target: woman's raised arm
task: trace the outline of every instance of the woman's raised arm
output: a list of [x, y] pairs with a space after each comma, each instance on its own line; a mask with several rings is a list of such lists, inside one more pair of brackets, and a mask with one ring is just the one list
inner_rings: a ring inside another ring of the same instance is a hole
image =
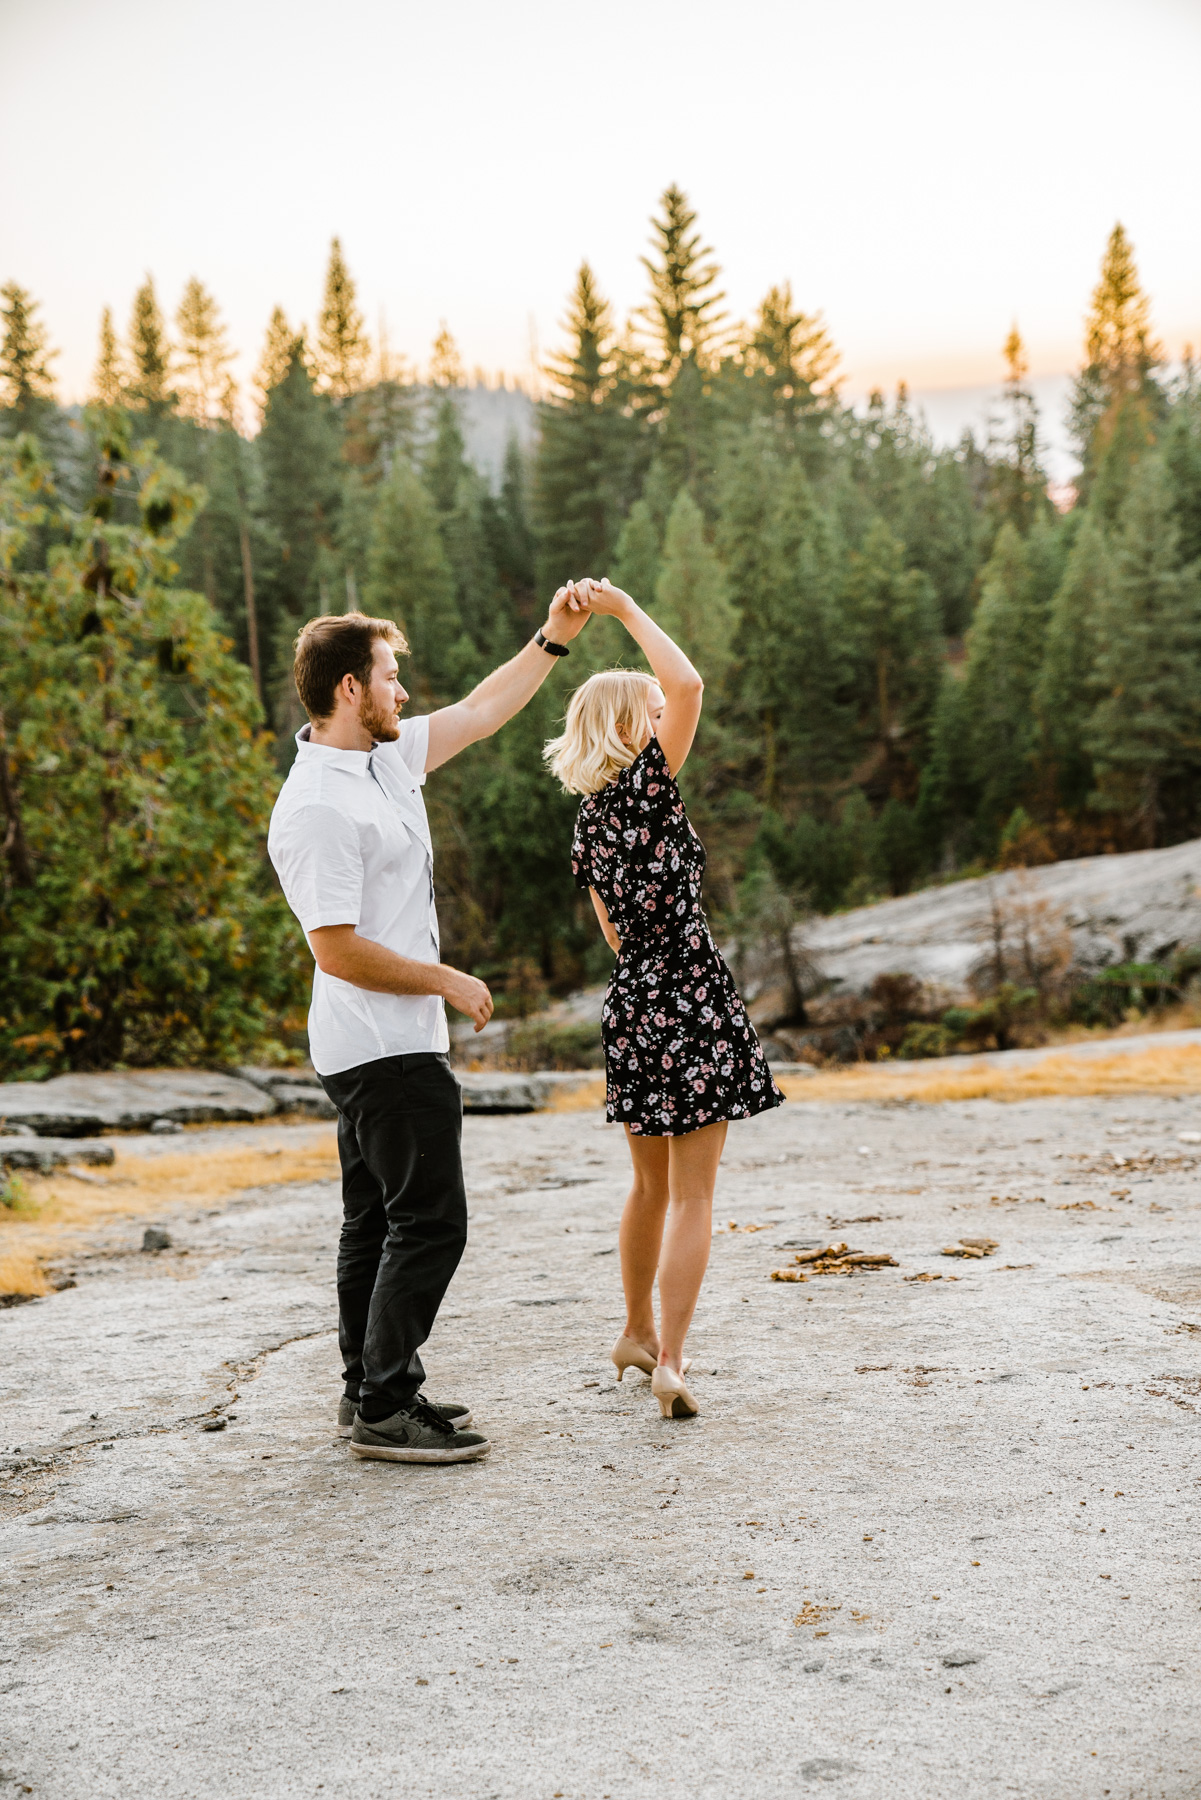
[[691, 749], [700, 715], [703, 695], [703, 680], [684, 652], [628, 594], [612, 586], [607, 578], [601, 581], [591, 580], [575, 583], [592, 612], [617, 617], [642, 649], [665, 696], [665, 705], [656, 734], [673, 777], [678, 773]]

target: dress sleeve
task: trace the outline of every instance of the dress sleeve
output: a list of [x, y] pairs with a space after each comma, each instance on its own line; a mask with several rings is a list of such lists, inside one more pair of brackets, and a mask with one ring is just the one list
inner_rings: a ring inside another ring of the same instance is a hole
[[594, 885], [588, 843], [584, 827], [582, 805], [577, 814], [571, 849], [571, 859], [573, 879], [576, 887], [580, 889], [586, 889]]
[[670, 810], [676, 796], [676, 785], [658, 739], [653, 737], [641, 754], [634, 767], [641, 765], [639, 787], [644, 800], [642, 811], [644, 816], [660, 817]]

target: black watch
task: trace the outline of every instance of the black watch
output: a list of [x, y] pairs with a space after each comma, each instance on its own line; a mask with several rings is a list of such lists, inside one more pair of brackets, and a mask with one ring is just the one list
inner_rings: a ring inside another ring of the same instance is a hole
[[542, 629], [538, 628], [534, 640], [535, 644], [553, 656], [559, 657], [569, 655], [570, 651], [567, 645], [556, 643], [546, 638]]

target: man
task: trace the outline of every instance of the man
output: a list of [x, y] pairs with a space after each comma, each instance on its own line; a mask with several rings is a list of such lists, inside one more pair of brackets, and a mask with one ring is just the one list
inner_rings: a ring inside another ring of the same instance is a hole
[[466, 1242], [466, 1205], [461, 1159], [461, 1092], [449, 1065], [445, 1000], [483, 1029], [493, 1010], [486, 984], [440, 961], [429, 831], [421, 792], [426, 776], [470, 744], [490, 736], [527, 704], [589, 617], [586, 602], [570, 585], [556, 594], [544, 626], [530, 643], [459, 702], [424, 717], [399, 719], [408, 695], [398, 679], [397, 653], [409, 649], [395, 623], [354, 613], [314, 618], [297, 637], [293, 678], [311, 723], [297, 733], [298, 754], [271, 815], [268, 848], [286, 897], [307, 936], [316, 963], [309, 1028], [312, 1062], [338, 1112], [344, 1210], [337, 1269], [340, 1344], [345, 1376], [338, 1425], [359, 1457], [438, 1464], [478, 1459], [491, 1449], [464, 1405], [425, 1400], [420, 1355]]

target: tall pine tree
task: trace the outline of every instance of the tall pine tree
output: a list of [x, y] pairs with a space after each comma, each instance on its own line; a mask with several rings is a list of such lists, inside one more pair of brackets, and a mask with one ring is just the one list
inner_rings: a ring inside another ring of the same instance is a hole
[[127, 389], [131, 404], [157, 419], [174, 405], [174, 396], [170, 387], [170, 349], [152, 278], [149, 273], [134, 297], [127, 339], [131, 378]]
[[273, 687], [278, 699], [276, 723], [285, 732], [295, 712], [289, 671], [291, 636], [308, 617], [334, 608], [331, 580], [341, 495], [342, 470], [339, 426], [329, 399], [315, 390], [301, 338], [292, 344], [285, 376], [270, 389], [257, 443], [263, 473], [262, 514], [273, 548], [261, 587], [265, 639], [272, 645]]
[[178, 399], [181, 412], [199, 425], [209, 425], [231, 408], [229, 367], [232, 355], [216, 301], [195, 276], [186, 284], [176, 316], [178, 373], [179, 377]]
[[875, 781], [885, 797], [909, 801], [916, 791], [930, 714], [938, 692], [943, 658], [939, 614], [931, 582], [922, 571], [906, 567], [905, 547], [883, 520], [875, 520], [860, 549], [850, 555], [843, 615], [852, 638], [857, 675], [856, 696], [861, 741], [875, 763]]
[[336, 400], [344, 400], [362, 385], [370, 353], [363, 317], [357, 306], [356, 286], [345, 263], [339, 239], [335, 236], [331, 242], [322, 307], [318, 319], [317, 342], [317, 368], [321, 388]]
[[119, 346], [114, 327], [111, 308], [107, 307], [102, 310], [97, 359], [93, 374], [90, 398], [92, 404], [107, 409], [114, 408], [122, 404], [123, 388]]
[[[1170, 829], [1172, 796], [1166, 791], [1174, 780], [1194, 789], [1201, 765], [1196, 739], [1196, 721], [1201, 703], [1201, 564], [1180, 565], [1179, 529], [1173, 517], [1171, 483], [1160, 456], [1143, 459], [1121, 511], [1115, 545], [1115, 568], [1097, 617], [1096, 685], [1100, 695], [1086, 733], [1086, 744], [1096, 763], [1098, 804], [1128, 816], [1141, 843], [1152, 847]], [[1176, 802], [1185, 817], [1195, 817], [1195, 804]]]
[[463, 628], [454, 592], [454, 574], [444, 548], [439, 516], [426, 485], [408, 463], [401, 462], [377, 491], [368, 559], [367, 608], [372, 613], [397, 619], [406, 633], [413, 656], [411, 683], [423, 712], [459, 698], [475, 670], [475, 648]]
[[1040, 812], [1059, 808], [1075, 816], [1084, 808], [1093, 785], [1093, 764], [1085, 743], [1095, 699], [1093, 672], [1097, 651], [1097, 622], [1110, 606], [1113, 562], [1104, 530], [1085, 510], [1063, 577], [1049, 609], [1044, 656], [1035, 693], [1039, 738]]
[[589, 264], [580, 267], [567, 318], [568, 348], [547, 364], [550, 395], [540, 409], [540, 436], [534, 475], [540, 586], [551, 591], [564, 580], [606, 573], [614, 554], [619, 529], [621, 444], [628, 433], [616, 399], [616, 358], [610, 308], [600, 293]]
[[1082, 466], [1078, 487], [1085, 498], [1095, 494], [1108, 519], [1114, 520], [1128, 485], [1132, 466], [1153, 439], [1165, 398], [1154, 373], [1164, 356], [1152, 333], [1149, 298], [1143, 290], [1129, 237], [1119, 221], [1110, 234], [1085, 330], [1085, 363], [1074, 384], [1070, 418]]
[[1035, 743], [1033, 696], [1043, 655], [1045, 608], [1038, 595], [1025, 543], [1012, 523], [1003, 525], [982, 579], [981, 597], [968, 638], [968, 665], [963, 685], [968, 722], [970, 763], [980, 796], [976, 825], [981, 850], [991, 853], [1008, 818], [1026, 795]]
[[54, 400], [54, 385], [50, 366], [56, 354], [49, 347], [45, 328], [38, 315], [38, 304], [31, 294], [15, 282], [10, 281], [0, 288], [0, 382], [7, 427], [12, 432], [37, 431]]

